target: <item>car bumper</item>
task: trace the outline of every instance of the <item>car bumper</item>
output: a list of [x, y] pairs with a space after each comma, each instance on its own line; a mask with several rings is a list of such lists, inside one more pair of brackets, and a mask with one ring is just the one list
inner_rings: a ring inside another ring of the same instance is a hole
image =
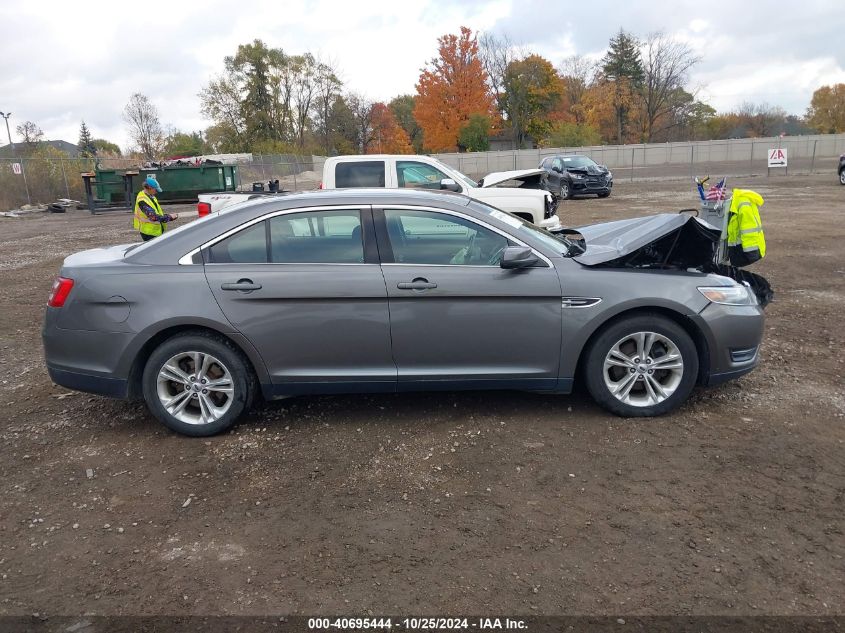
[[128, 395], [128, 384], [126, 380], [113, 377], [90, 374], [61, 369], [48, 365], [47, 367], [50, 378], [55, 384], [69, 389], [116, 398], [125, 399]]
[[593, 183], [572, 181], [571, 192], [574, 194], [597, 194], [610, 193], [613, 183], [614, 182], [610, 181], [603, 185]]
[[765, 321], [762, 309], [758, 306], [730, 306], [710, 303], [699, 315], [702, 320], [702, 329], [706, 334], [708, 346], [709, 368], [701, 378], [701, 382], [706, 385], [714, 385], [735, 379], [752, 371], [759, 363], [759, 349], [762, 339]]
[[42, 341], [46, 366], [53, 383], [70, 389], [120, 398], [127, 397], [129, 367], [121, 361], [135, 334], [127, 332], [101, 332], [90, 330], [68, 330], [57, 327], [58, 309], [48, 308], [42, 332]]

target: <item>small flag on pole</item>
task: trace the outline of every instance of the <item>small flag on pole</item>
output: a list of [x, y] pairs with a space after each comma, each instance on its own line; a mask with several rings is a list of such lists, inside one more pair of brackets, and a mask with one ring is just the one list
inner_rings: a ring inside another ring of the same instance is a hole
[[706, 194], [705, 199], [711, 201], [720, 201], [725, 199], [725, 180], [724, 178], [720, 181], [714, 185], [709, 188]]

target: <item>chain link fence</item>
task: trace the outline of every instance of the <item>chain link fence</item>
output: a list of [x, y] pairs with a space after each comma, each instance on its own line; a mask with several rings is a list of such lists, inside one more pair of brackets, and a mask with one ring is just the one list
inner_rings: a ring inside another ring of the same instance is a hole
[[254, 183], [259, 184], [267, 191], [269, 182], [279, 180], [279, 190], [292, 191], [301, 191], [317, 189], [322, 181], [323, 165], [326, 157], [314, 156], [302, 156], [287, 154], [253, 154], [250, 162], [239, 163], [238, 173], [240, 190], [251, 191]]
[[[19, 158], [0, 158], [0, 211], [47, 205], [61, 198], [65, 198], [85, 203], [85, 193], [81, 173], [94, 171], [96, 165], [105, 170], [136, 169], [142, 165], [135, 159], [82, 159], [47, 157], [23, 157]], [[238, 190], [251, 191], [254, 183], [260, 183], [268, 191], [268, 182], [278, 180], [280, 190], [299, 191], [317, 189], [322, 178], [323, 157], [287, 155], [280, 154], [264, 155], [254, 154], [249, 161], [238, 163]]]
[[[845, 134], [777, 138], [737, 139], [699, 142], [513, 150], [489, 152], [435, 154], [436, 158], [477, 180], [492, 172], [536, 168], [547, 156], [576, 153], [586, 155], [612, 169], [616, 183], [641, 179], [689, 178], [691, 184], [695, 175], [733, 176], [828, 173], [835, 179], [839, 155], [845, 153]], [[84, 202], [85, 195], [81, 173], [94, 170], [95, 160], [47, 157], [0, 158], [0, 211], [20, 208], [25, 205], [44, 205], [65, 197]], [[238, 162], [238, 191], [252, 191], [255, 185], [269, 189], [269, 183], [278, 180], [279, 191], [300, 191], [317, 189], [320, 185], [325, 157], [287, 154], [253, 154], [250, 160]], [[767, 168], [768, 151], [775, 148], [787, 149], [788, 168]], [[131, 169], [140, 166], [135, 159], [98, 159], [101, 169]]]
[[[776, 138], [748, 138], [694, 142], [608, 146], [551, 148], [528, 150], [510, 150], [490, 152], [436, 154], [437, 158], [473, 178], [480, 178], [492, 172], [537, 168], [544, 158], [560, 154], [583, 154], [611, 169], [617, 182], [636, 179], [691, 178], [697, 175], [739, 176], [789, 174], [829, 173], [835, 178], [839, 155], [845, 152], [845, 134]], [[787, 149], [788, 167], [767, 169], [769, 150], [778, 148]]]

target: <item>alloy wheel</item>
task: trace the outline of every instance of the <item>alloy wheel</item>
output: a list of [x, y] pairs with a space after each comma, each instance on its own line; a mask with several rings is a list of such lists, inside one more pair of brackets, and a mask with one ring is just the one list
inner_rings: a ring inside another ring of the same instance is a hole
[[210, 424], [220, 419], [228, 410], [233, 402], [234, 392], [234, 383], [230, 371], [218, 358], [206, 353], [195, 351], [187, 351], [172, 356], [160, 369], [157, 378], [156, 392], [165, 411], [181, 422], [194, 425]]
[[677, 345], [670, 339], [664, 335], [652, 332], [636, 332], [622, 338], [608, 351], [603, 364], [603, 374], [604, 382], [610, 393], [619, 401], [632, 406], [645, 407], [661, 403], [673, 395], [681, 383], [684, 373], [684, 365], [681, 353]]

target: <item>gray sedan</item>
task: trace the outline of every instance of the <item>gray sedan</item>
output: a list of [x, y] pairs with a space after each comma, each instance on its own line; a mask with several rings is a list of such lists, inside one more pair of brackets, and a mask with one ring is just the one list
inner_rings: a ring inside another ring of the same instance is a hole
[[554, 235], [499, 210], [455, 193], [379, 190], [324, 191], [256, 199], [201, 219], [146, 243], [85, 251], [66, 258], [50, 297], [42, 332], [48, 369], [55, 384], [117, 398], [144, 399], [151, 412], [169, 428], [185, 435], [204, 436], [227, 430], [257, 397], [274, 399], [307, 394], [502, 389], [568, 394], [579, 378], [602, 407], [621, 416], [656, 416], [679, 407], [695, 387], [738, 377], [756, 367], [764, 314], [752, 289], [710, 268], [718, 234], [694, 218], [653, 216], [624, 226], [611, 223], [570, 236]]

